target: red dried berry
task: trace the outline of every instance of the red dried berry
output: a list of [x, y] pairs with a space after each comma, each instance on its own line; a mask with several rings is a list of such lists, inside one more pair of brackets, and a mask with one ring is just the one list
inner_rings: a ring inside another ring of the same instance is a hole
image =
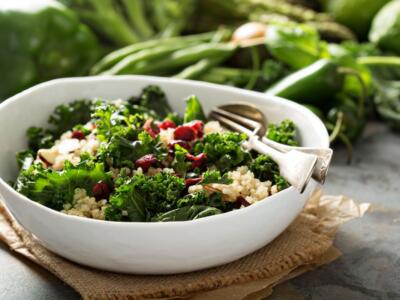
[[192, 141], [196, 138], [196, 134], [195, 130], [191, 127], [189, 126], [183, 125], [177, 127], [174, 132], [174, 139], [177, 140]]
[[85, 134], [80, 130], [74, 130], [72, 133], [72, 138], [75, 139], [81, 140], [85, 139]]
[[142, 168], [145, 173], [149, 168], [157, 163], [157, 159], [155, 155], [153, 154], [147, 154], [140, 158], [135, 161], [135, 167], [137, 168], [141, 167]]
[[192, 167], [193, 169], [198, 168], [200, 168], [205, 162], [207, 158], [205, 153], [200, 153], [199, 155], [195, 156], [189, 153], [187, 155], [186, 153], [186, 158], [190, 161], [192, 161]]
[[203, 179], [199, 177], [200, 178], [189, 178], [185, 180], [185, 186], [188, 187], [194, 185], [195, 185], [201, 181]]
[[106, 182], [100, 181], [94, 185], [92, 191], [93, 195], [96, 199], [97, 200], [108, 199], [109, 195], [110, 195], [111, 191]]
[[240, 196], [239, 195], [234, 203], [234, 208], [238, 209], [242, 206], [246, 207], [250, 205], [249, 201], [248, 203], [247, 201], [244, 197]]
[[191, 145], [187, 142], [182, 140], [174, 140], [168, 143], [168, 147], [173, 150], [175, 149], [175, 145], [178, 145], [186, 149], [186, 150], [190, 150], [191, 149]]
[[202, 138], [204, 134], [204, 123], [201, 121], [194, 121], [190, 123], [191, 128], [196, 132], [196, 137], [198, 138]]
[[160, 123], [159, 128], [165, 130], [169, 128], [176, 128], [176, 123], [171, 120], [164, 120], [164, 121]]
[[143, 126], [144, 130], [146, 131], [154, 138], [158, 135], [160, 131], [159, 127], [155, 124], [154, 123], [152, 119], [148, 119]]

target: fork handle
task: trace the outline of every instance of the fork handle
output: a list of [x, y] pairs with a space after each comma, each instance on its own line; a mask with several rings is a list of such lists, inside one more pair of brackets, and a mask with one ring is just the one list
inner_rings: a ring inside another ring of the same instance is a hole
[[281, 152], [288, 152], [292, 150], [296, 150], [304, 153], [316, 155], [317, 157], [317, 161], [312, 177], [320, 183], [324, 183], [326, 178], [329, 167], [333, 153], [333, 150], [329, 148], [304, 147], [289, 146], [275, 142], [265, 137], [262, 137], [261, 141], [271, 147]]
[[301, 192], [304, 191], [310, 179], [316, 164], [317, 158], [315, 155], [307, 154], [294, 150], [286, 153], [282, 153], [260, 141], [258, 136], [251, 136], [245, 146], [246, 146], [260, 153], [268, 155], [277, 163], [280, 169], [281, 175], [293, 186]]

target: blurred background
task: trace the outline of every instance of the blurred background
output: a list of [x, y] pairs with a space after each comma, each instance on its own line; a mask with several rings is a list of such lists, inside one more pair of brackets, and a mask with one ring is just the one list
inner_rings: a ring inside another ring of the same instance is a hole
[[33, 85], [50, 79], [70, 76], [136, 74], [164, 76], [205, 81], [259, 91], [284, 97], [306, 105], [323, 120], [330, 134], [331, 141], [344, 144], [350, 161], [353, 142], [361, 136], [368, 119], [377, 119], [395, 129], [400, 129], [400, 10], [400, 0], [110, 0], [0, 0], [0, 101]]

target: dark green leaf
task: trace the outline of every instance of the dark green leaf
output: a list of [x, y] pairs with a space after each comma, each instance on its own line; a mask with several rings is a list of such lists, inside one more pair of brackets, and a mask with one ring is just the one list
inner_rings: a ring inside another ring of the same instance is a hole
[[188, 206], [175, 209], [164, 213], [158, 214], [151, 219], [151, 221], [156, 222], [180, 221], [192, 220], [210, 216], [222, 213], [222, 211], [214, 207], [192, 205], [194, 206]]
[[137, 97], [133, 97], [128, 101], [133, 104], [138, 104], [149, 109], [154, 111], [161, 119], [165, 118], [172, 110], [169, 104], [165, 94], [158, 86], [151, 85], [146, 87], [142, 90], [141, 96]]
[[276, 142], [292, 146], [298, 146], [299, 144], [297, 140], [296, 139], [296, 129], [293, 121], [287, 119], [277, 124], [271, 123], [268, 125], [268, 129], [266, 134], [267, 138]]
[[192, 95], [186, 99], [186, 108], [184, 116], [184, 121], [185, 123], [190, 122], [195, 120], [206, 121], [206, 118], [203, 109], [199, 100], [196, 96]]
[[232, 179], [229, 177], [227, 173], [226, 173], [223, 175], [221, 175], [221, 172], [216, 170], [207, 170], [203, 175], [203, 180], [202, 178], [201, 184], [209, 184], [213, 183], [224, 184], [230, 184], [232, 183]]

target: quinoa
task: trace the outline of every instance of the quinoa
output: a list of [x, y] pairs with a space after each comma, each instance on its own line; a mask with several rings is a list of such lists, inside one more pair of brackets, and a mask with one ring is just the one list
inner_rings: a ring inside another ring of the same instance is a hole
[[[259, 179], [255, 178], [254, 174], [249, 170], [247, 166], [240, 166], [235, 170], [228, 173], [229, 177], [234, 181], [229, 185], [223, 184], [210, 184], [209, 186], [211, 189], [220, 191], [224, 196], [224, 201], [235, 202], [239, 197], [243, 197], [249, 204], [252, 204], [278, 192], [278, 187], [274, 185], [269, 181], [261, 182]], [[194, 193], [200, 191], [203, 187], [196, 185], [189, 188], [189, 193]]]
[[80, 188], [76, 188], [74, 191], [73, 201], [72, 204], [64, 204], [64, 208], [61, 212], [66, 214], [96, 219], [103, 220], [105, 219], [105, 210], [107, 207], [107, 200], [103, 199], [98, 201], [93, 197], [89, 197], [85, 189]]

